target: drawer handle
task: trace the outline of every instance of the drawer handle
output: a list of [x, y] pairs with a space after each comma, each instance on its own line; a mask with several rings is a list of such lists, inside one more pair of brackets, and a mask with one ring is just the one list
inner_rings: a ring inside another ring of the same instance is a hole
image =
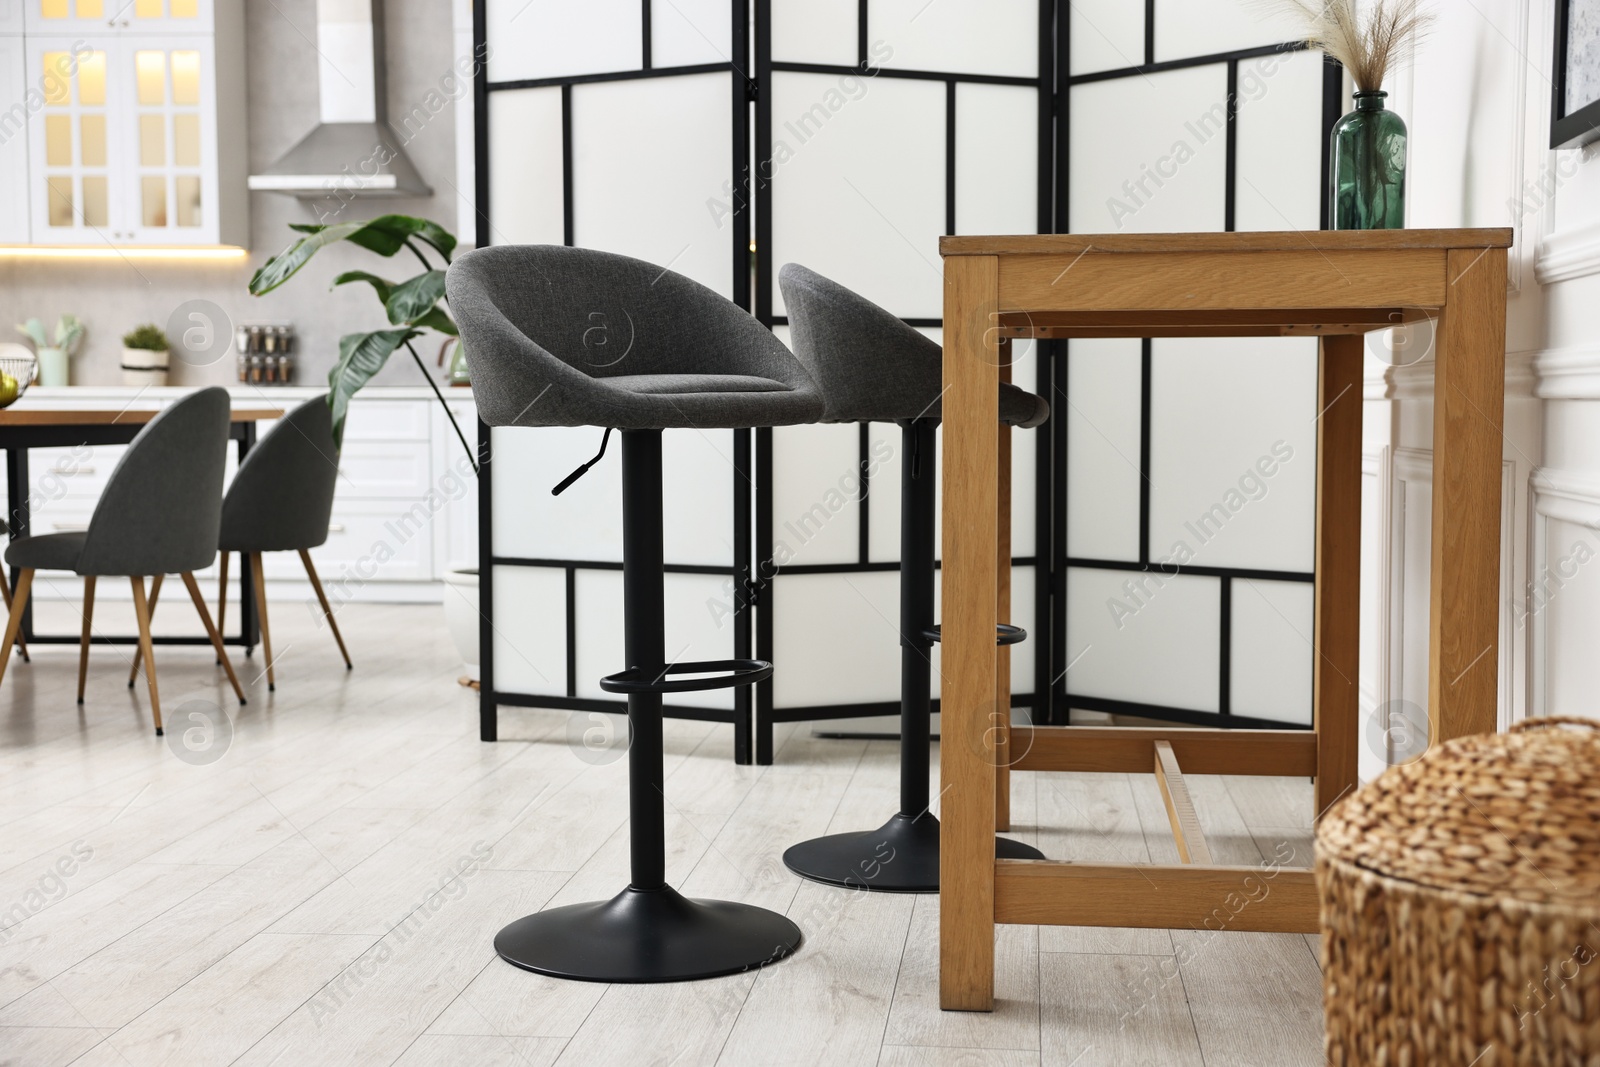
[[341, 523], [333, 523], [328, 526], [329, 533], [343, 533], [346, 529], [345, 525]]
[[52, 523], [52, 529], [58, 532], [81, 532], [86, 531], [88, 527], [88, 523]]
[[64, 476], [83, 475], [92, 475], [96, 472], [94, 466], [84, 466], [69, 468], [64, 468], [59, 466], [55, 466], [48, 469], [47, 473], [51, 474]]

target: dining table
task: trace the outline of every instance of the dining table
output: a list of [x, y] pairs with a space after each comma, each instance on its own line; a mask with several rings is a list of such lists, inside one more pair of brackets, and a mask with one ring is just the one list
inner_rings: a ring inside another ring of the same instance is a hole
[[[1509, 228], [1301, 232], [973, 236], [942, 237], [944, 292], [943, 402], [940, 1002], [944, 1010], [993, 1010], [996, 924], [1316, 932], [1319, 906], [1309, 857], [1268, 856], [1255, 865], [1220, 865], [1213, 858], [1184, 775], [1310, 776], [1316, 818], [1357, 786], [1363, 373], [1368, 333], [1401, 326], [1432, 338], [1432, 492], [1427, 726], [1429, 744], [1496, 729], [1507, 259]], [[1016, 340], [1103, 337], [1315, 337], [1319, 343], [1316, 418], [1312, 727], [1308, 730], [1012, 725], [1007, 653], [995, 645], [995, 626], [1009, 621], [1009, 431], [995, 420], [998, 386], [1007, 376]], [[996, 859], [993, 834], [1008, 827], [1011, 772], [1065, 771], [1152, 774], [1161, 792], [1181, 862], [1169, 864]]]
[[[0, 449], [5, 449], [8, 503], [6, 523], [12, 540], [30, 535], [32, 522], [29, 451], [38, 448], [127, 445], [160, 410], [152, 407], [55, 408], [27, 406], [25, 402], [0, 410]], [[256, 441], [257, 423], [281, 418], [283, 409], [257, 406], [232, 409], [228, 438], [235, 443], [240, 464]], [[226, 643], [252, 649], [261, 640], [250, 582], [241, 581], [237, 633], [222, 635]], [[79, 633], [37, 633], [33, 627], [33, 604], [26, 606], [19, 634], [20, 644], [79, 644]], [[210, 645], [207, 635], [154, 635], [156, 644]], [[90, 642], [100, 644], [138, 644], [137, 634], [94, 633]], [[18, 574], [14, 566], [9, 573], [13, 587]]]

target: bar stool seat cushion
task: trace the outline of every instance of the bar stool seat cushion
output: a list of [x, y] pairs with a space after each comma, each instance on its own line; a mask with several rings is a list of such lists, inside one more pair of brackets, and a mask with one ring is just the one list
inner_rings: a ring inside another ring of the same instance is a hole
[[766, 427], [814, 422], [823, 414], [822, 396], [807, 372], [782, 343], [748, 313], [714, 291], [672, 271], [636, 259], [595, 250], [545, 245], [506, 245], [475, 250], [455, 259], [446, 278], [450, 304], [461, 330], [480, 416], [491, 426], [600, 426], [629, 429]]
[[[939, 345], [886, 310], [849, 289], [797, 263], [783, 265], [778, 279], [790, 317], [794, 349], [824, 392], [826, 422], [892, 421], [917, 418], [941, 417], [942, 349]], [[999, 417], [1002, 422], [1024, 428], [1036, 427], [1049, 417], [1049, 401], [1028, 390], [1004, 383], [1000, 384]]]
[[38, 535], [14, 540], [8, 547], [5, 554], [5, 561], [14, 567], [41, 570], [76, 571], [83, 549], [87, 534], [86, 530]]

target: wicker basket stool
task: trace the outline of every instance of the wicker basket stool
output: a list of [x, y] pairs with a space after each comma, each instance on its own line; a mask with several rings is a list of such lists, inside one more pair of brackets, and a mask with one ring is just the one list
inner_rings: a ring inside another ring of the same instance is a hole
[[[1318, 825], [1315, 868], [1321, 911], [1327, 1058], [1334, 1067], [1381, 1065], [1385, 1067], [1600, 1067], [1600, 722], [1549, 718], [1522, 723], [1509, 734], [1473, 736], [1444, 743], [1408, 765], [1393, 768], [1331, 809]], [[1560, 723], [1586, 729], [1538, 729]]]

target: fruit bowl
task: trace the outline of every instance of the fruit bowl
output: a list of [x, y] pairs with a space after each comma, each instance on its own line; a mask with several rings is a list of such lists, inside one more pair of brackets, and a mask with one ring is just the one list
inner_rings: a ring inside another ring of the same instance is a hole
[[19, 399], [33, 382], [37, 373], [37, 361], [35, 356], [23, 346], [8, 343], [0, 345], [0, 408], [8, 407]]

